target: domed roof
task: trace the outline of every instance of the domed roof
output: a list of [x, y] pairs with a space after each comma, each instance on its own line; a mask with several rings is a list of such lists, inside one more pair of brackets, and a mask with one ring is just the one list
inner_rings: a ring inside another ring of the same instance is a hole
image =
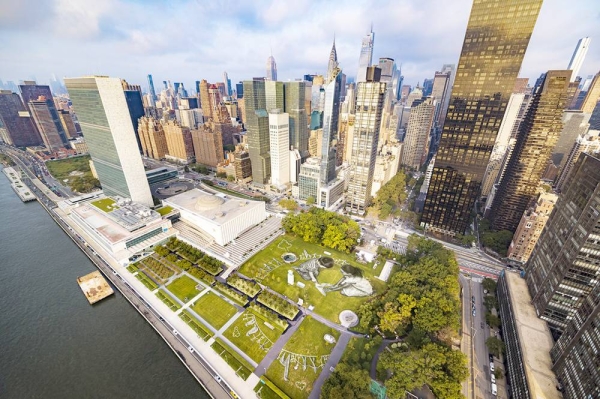
[[199, 211], [204, 211], [213, 209], [218, 207], [224, 203], [224, 199], [213, 195], [200, 195], [197, 200], [195, 205], [195, 209]]

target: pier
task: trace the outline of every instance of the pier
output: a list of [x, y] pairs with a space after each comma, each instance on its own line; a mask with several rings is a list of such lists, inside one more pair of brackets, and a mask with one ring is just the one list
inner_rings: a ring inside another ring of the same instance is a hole
[[78, 278], [77, 282], [91, 305], [115, 293], [108, 283], [99, 271], [95, 271], [84, 276]]
[[8, 178], [10, 180], [11, 186], [15, 192], [23, 202], [27, 202], [31, 201], [36, 200], [35, 196], [27, 186], [21, 180], [21, 172], [13, 167], [4, 167], [3, 172]]

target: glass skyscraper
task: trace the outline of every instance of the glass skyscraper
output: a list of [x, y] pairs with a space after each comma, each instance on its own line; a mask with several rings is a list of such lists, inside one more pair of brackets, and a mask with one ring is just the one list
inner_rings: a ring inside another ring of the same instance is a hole
[[153, 201], [145, 174], [144, 167], [139, 151], [124, 91], [120, 79], [101, 76], [70, 78], [64, 80], [75, 110], [89, 149], [90, 154], [104, 193], [109, 196], [119, 195], [148, 206], [153, 206]]
[[428, 229], [439, 233], [452, 235], [464, 233], [470, 221], [470, 215], [480, 191], [482, 179], [500, 127], [501, 122], [542, 4], [542, 0], [475, 0], [472, 7], [451, 97], [428, 192], [424, 207], [421, 224]]
[[267, 106], [266, 102], [265, 83], [264, 79], [256, 77], [253, 81], [243, 81], [244, 99], [248, 145], [248, 149], [252, 165], [252, 177], [255, 184], [263, 185], [267, 184], [270, 177], [270, 157], [269, 153], [270, 149], [268, 114], [266, 110]]
[[356, 78], [356, 82], [362, 82], [366, 81], [367, 68], [372, 65], [372, 60], [374, 41], [374, 33], [371, 28], [371, 31], [363, 38], [362, 42], [357, 75]]
[[335, 178], [336, 154], [336, 144], [338, 128], [341, 82], [341, 77], [342, 73], [340, 68], [336, 68], [333, 72], [331, 78], [325, 85], [325, 95], [323, 121], [323, 128], [321, 166], [321, 175], [320, 180], [322, 185], [326, 185]]

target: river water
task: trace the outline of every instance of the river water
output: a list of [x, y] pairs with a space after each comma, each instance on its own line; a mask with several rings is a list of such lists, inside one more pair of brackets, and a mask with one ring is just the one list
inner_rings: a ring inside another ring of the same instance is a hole
[[120, 293], [91, 306], [79, 288], [76, 278], [97, 269], [36, 201], [23, 204], [11, 188], [5, 175], [0, 172], [0, 398], [209, 398], [206, 393], [164, 342]]

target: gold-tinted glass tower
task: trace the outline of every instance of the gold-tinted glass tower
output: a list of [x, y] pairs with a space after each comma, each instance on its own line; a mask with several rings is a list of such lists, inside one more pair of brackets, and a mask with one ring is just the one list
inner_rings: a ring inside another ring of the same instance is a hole
[[474, 0], [469, 20], [450, 101], [421, 221], [428, 229], [445, 234], [463, 233], [469, 223], [470, 215], [479, 193], [482, 179], [489, 159], [533, 29], [543, 0]]
[[516, 143], [494, 200], [490, 214], [493, 229], [515, 231], [523, 214], [536, 195], [540, 180], [547, 166], [553, 149], [557, 141], [563, 125], [562, 116], [566, 103], [571, 74], [571, 70], [551, 70], [539, 81], [539, 85], [535, 88], [533, 98], [519, 131]]

